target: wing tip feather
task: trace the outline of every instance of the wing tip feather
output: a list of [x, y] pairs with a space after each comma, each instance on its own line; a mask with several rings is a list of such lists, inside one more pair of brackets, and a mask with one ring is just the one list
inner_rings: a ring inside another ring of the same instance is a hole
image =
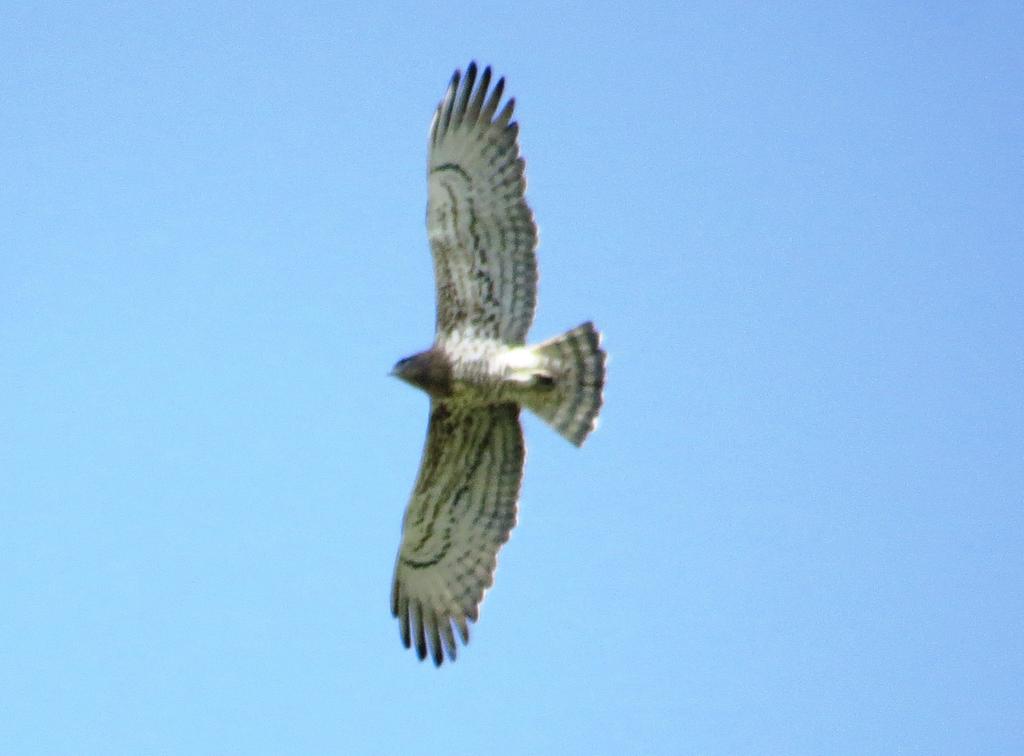
[[471, 602], [468, 611], [451, 601], [447, 607], [435, 608], [442, 605], [433, 600], [411, 599], [403, 589], [402, 582], [396, 574], [391, 601], [392, 614], [398, 621], [402, 645], [407, 649], [412, 649], [420, 661], [430, 659], [435, 666], [440, 667], [446, 660], [453, 662], [457, 660], [458, 651], [457, 632], [463, 646], [468, 645], [470, 638], [469, 624], [477, 621], [479, 600], [475, 604]]
[[481, 73], [477, 63], [473, 59], [462, 73], [462, 69], [455, 68], [444, 94], [436, 109], [430, 130], [431, 142], [437, 144], [447, 132], [458, 129], [463, 123], [494, 123], [503, 128], [509, 125], [515, 105], [515, 98], [508, 99], [495, 120], [505, 89], [505, 77], [500, 77], [492, 88], [490, 84], [493, 76], [492, 66], [485, 66]]

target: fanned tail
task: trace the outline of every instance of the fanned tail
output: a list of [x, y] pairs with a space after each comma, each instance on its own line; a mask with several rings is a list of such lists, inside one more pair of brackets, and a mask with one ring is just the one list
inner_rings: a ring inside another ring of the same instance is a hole
[[536, 346], [532, 350], [540, 359], [540, 369], [545, 380], [526, 402], [528, 408], [544, 420], [574, 445], [580, 446], [595, 426], [603, 400], [606, 354], [600, 347], [601, 336], [592, 323], [587, 322], [567, 332]]

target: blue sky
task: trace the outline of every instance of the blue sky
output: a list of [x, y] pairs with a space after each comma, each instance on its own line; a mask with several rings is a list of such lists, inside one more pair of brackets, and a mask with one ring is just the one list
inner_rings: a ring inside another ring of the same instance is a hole
[[[0, 13], [0, 752], [15, 754], [274, 753], [1018, 753], [1024, 749], [1024, 119], [1024, 14], [1019, 3], [833, 6], [818, 4], [478, 4], [182, 4], [170, 11], [130, 4], [6, 5]], [[424, 229], [426, 127], [453, 69], [473, 59], [494, 65], [516, 97], [532, 205], [541, 228], [538, 341], [591, 318], [603, 329], [611, 363], [601, 428], [579, 451], [531, 417], [520, 517], [469, 646], [440, 671], [403, 650], [387, 604], [400, 519], [420, 458], [428, 401], [386, 374], [396, 359], [428, 345], [433, 331], [433, 285]]]

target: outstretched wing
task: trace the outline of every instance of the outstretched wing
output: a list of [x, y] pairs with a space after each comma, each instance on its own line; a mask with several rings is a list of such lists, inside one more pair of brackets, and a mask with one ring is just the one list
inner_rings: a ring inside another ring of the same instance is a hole
[[468, 621], [476, 621], [484, 591], [492, 584], [497, 554], [516, 522], [516, 508], [524, 461], [524, 449], [518, 405], [508, 404], [463, 408], [433, 402], [427, 440], [416, 485], [403, 520], [403, 535], [396, 566], [392, 594], [392, 612], [399, 620], [403, 644], [408, 648], [414, 643], [419, 659], [425, 659], [428, 649], [436, 665], [457, 656], [453, 622], [465, 643], [469, 643]]
[[505, 81], [501, 78], [490, 92], [491, 68], [486, 68], [477, 83], [477, 67], [471, 62], [463, 80], [457, 70], [435, 114], [429, 135], [427, 228], [433, 254], [437, 292], [436, 334], [439, 342], [452, 335], [492, 338], [514, 345], [523, 344], [534, 314], [537, 283], [536, 259], [537, 231], [525, 194], [524, 160], [519, 156], [518, 124], [511, 121], [515, 99], [509, 99], [498, 113]]

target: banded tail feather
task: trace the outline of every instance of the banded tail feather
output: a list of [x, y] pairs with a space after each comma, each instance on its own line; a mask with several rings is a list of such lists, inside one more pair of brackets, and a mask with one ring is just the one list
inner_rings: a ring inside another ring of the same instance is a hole
[[533, 347], [533, 351], [540, 359], [540, 367], [553, 383], [544, 391], [535, 392], [526, 402], [528, 407], [574, 445], [581, 446], [588, 434], [594, 429], [603, 400], [606, 354], [600, 347], [601, 336], [590, 321], [563, 334]]

